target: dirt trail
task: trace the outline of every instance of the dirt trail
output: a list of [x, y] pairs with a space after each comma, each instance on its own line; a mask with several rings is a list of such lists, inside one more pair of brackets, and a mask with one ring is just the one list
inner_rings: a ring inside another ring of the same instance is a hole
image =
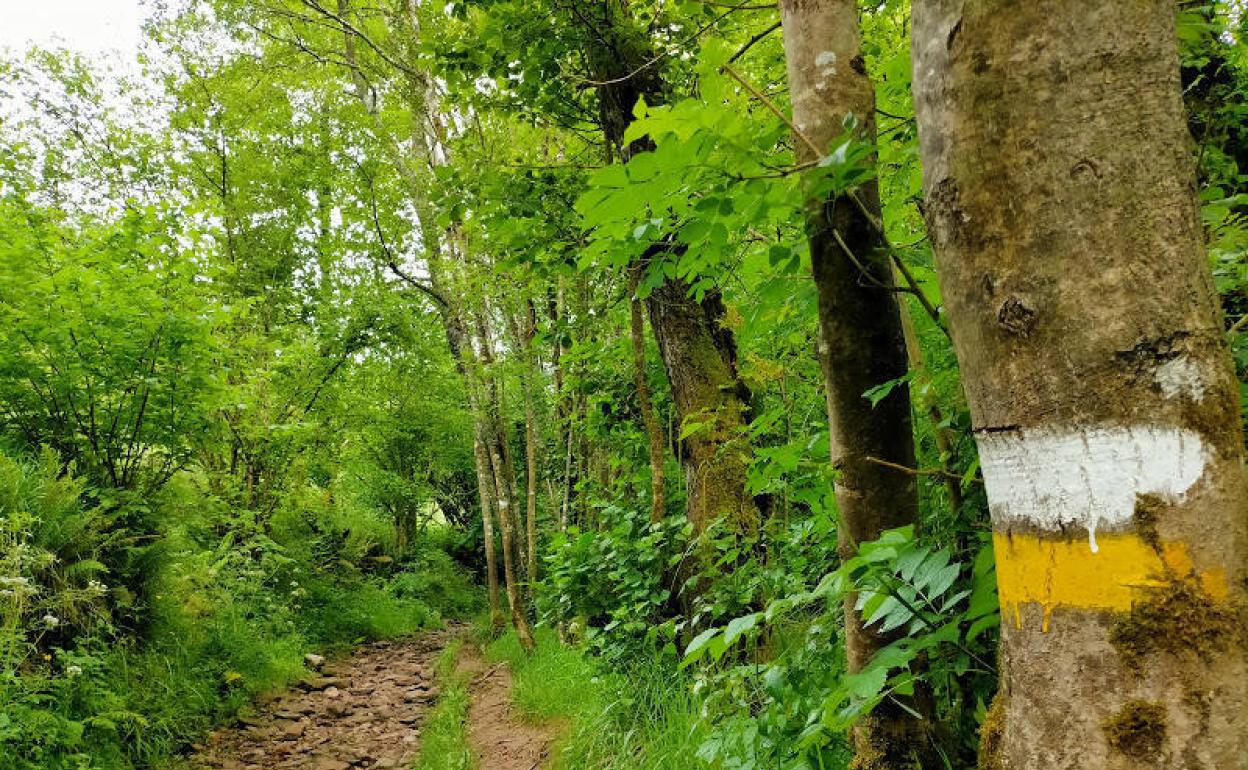
[[537, 725], [523, 721], [512, 707], [512, 675], [504, 663], [489, 667], [475, 650], [465, 647], [460, 657], [459, 672], [471, 676], [470, 684], [471, 702], [469, 713], [469, 741], [478, 760], [478, 770], [536, 770], [545, 765], [556, 732], [551, 725]]
[[255, 713], [240, 719], [240, 725], [211, 733], [204, 748], [191, 759], [190, 767], [235, 770], [406, 770], [418, 752], [420, 727], [438, 695], [433, 680], [434, 662], [454, 632], [444, 631], [401, 642], [378, 643], [363, 648], [348, 658], [327, 664], [321, 673], [304, 680], [298, 687], [256, 708]]
[[[375, 643], [346, 658], [326, 664], [321, 672], [302, 681], [298, 687], [261, 703], [234, 726], [214, 731], [190, 758], [187, 767], [200, 770], [408, 770], [419, 752], [420, 729], [437, 696], [433, 671], [439, 653], [452, 639], [463, 636], [461, 628], [430, 633], [409, 641]], [[470, 740], [478, 760], [478, 770], [537, 770], [543, 765], [553, 738], [551, 729], [522, 722], [511, 710], [511, 675], [504, 665], [488, 668], [470, 644], [461, 651], [460, 671], [471, 676]]]

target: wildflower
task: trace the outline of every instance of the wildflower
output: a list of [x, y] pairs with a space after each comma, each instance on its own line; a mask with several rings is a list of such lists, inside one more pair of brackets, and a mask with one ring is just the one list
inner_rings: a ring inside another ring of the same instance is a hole
[[71, 665], [67, 667], [65, 672], [68, 677], [73, 678], [80, 675], [84, 672], [81, 667], [77, 665]]
[[61, 621], [55, 615], [48, 613], [43, 616], [42, 621], [45, 627], [50, 629], [58, 627]]

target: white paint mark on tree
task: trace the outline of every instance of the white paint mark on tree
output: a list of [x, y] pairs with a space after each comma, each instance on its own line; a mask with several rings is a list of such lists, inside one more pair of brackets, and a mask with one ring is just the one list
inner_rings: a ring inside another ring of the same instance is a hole
[[827, 81], [836, 75], [836, 66], [838, 59], [837, 54], [832, 51], [826, 50], [821, 52], [816, 56], [815, 65], [819, 69], [819, 74], [822, 80]]
[[1186, 397], [1196, 402], [1203, 401], [1207, 388], [1206, 380], [1199, 364], [1188, 356], [1181, 356], [1170, 360], [1159, 366], [1154, 372], [1154, 380], [1166, 398]]
[[980, 434], [977, 440], [992, 516], [997, 524], [1026, 523], [1045, 531], [1060, 532], [1072, 526], [1087, 528], [1091, 550], [1097, 553], [1096, 532], [1099, 526], [1112, 530], [1125, 528], [1131, 522], [1138, 495], [1154, 495], [1168, 502], [1179, 502], [1204, 474], [1206, 458], [1203, 442], [1195, 432], [1167, 426], [1102, 427], [1026, 429]]

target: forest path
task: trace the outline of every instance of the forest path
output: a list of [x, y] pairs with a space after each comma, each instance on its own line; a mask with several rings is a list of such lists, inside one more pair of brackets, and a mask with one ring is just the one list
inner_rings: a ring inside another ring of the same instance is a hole
[[455, 629], [431, 632], [412, 639], [371, 644], [342, 659], [328, 662], [320, 673], [306, 678], [295, 688], [260, 703], [235, 726], [212, 732], [199, 752], [190, 759], [189, 767], [219, 770], [407, 770], [419, 751], [420, 729], [437, 696], [433, 670], [440, 651], [461, 632]]
[[477, 770], [537, 770], [544, 766], [557, 733], [557, 725], [526, 723], [515, 711], [512, 704], [513, 679], [507, 665], [502, 663], [489, 667], [477, 649], [467, 644], [460, 653], [458, 674], [470, 677], [471, 702], [468, 717], [469, 742], [477, 759]]

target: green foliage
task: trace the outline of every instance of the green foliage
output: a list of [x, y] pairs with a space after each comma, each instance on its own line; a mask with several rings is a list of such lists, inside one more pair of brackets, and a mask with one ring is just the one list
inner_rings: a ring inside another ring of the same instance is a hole
[[[158, 11], [142, 79], [107, 78], [73, 54], [37, 51], [0, 65], [0, 91], [22, 109], [4, 112], [0, 135], [0, 417], [0, 770], [120, 770], [155, 765], [260, 694], [303, 675], [303, 653], [404, 634], [483, 609], [470, 569], [483, 569], [473, 417], [495, 416], [517, 467], [535, 433], [540, 574], [525, 577], [543, 627], [531, 657], [508, 634], [490, 648], [515, 670], [517, 705], [526, 716], [571, 724], [555, 762], [565, 768], [826, 770], [848, 765], [847, 728], [876, 704], [925, 688], [935, 693], [951, 766], [969, 766], [979, 721], [993, 693], [997, 613], [987, 511], [964, 397], [920, 209], [922, 174], [910, 94], [909, 0], [878, 0], [861, 7], [864, 62], [877, 87], [876, 145], [854, 139], [855, 115], [813, 164], [797, 165], [774, 9], [681, 0], [554, 4], [517, 0], [339, 5], [281, 0], [197, 0]], [[903, 290], [914, 368], [862, 394], [873, 405], [905, 383], [913, 395], [920, 526], [841, 550], [828, 441], [803, 200], [876, 182], [892, 251], [916, 284]], [[631, 267], [643, 265], [637, 300], [670, 278], [684, 281], [692, 296], [722, 295], [740, 377], [752, 396], [735, 446], [765, 520], [757, 537], [740, 538], [714, 526], [696, 539], [685, 517], [684, 441], [711, 427], [698, 413], [679, 418], [655, 339], [641, 356], [668, 451], [666, 518], [650, 523], [649, 463], [630, 342]], [[1241, 378], [1248, 381], [1248, 52], [1242, 8], [1221, 1], [1184, 4], [1179, 17], [1184, 85], [1202, 185], [1202, 220]], [[466, 690], [445, 656], [438, 667], [444, 694], [426, 731], [423, 767], [470, 768], [463, 735]], [[846, 673], [844, 612], [855, 612], [894, 640], [861, 671]], [[604, 99], [628, 100], [627, 152], [603, 145]]]
[[590, 643], [621, 652], [639, 641], [652, 647], [670, 638], [671, 628], [663, 629], [674, 595], [672, 582], [677, 579], [672, 571], [686, 556], [691, 528], [683, 518], [673, 517], [655, 525], [648, 521], [649, 511], [606, 503], [598, 514], [609, 526], [595, 531], [583, 531], [575, 527], [552, 537], [545, 559], [545, 575], [537, 601], [542, 616], [552, 622], [581, 623]]
[[549, 628], [538, 630], [536, 652], [525, 654], [511, 633], [491, 645], [487, 652], [491, 660], [507, 660], [514, 676], [514, 702], [527, 718], [552, 720], [568, 726], [565, 735], [552, 752], [553, 769], [598, 768], [602, 770], [687, 770], [703, 734], [699, 719], [699, 704], [686, 679], [672, 675], [669, 660], [642, 657], [634, 658], [627, 670], [601, 666], [577, 647], [564, 646]]
[[0, 454], [0, 582], [0, 696], [6, 704], [0, 724], [0, 766], [7, 770], [122, 770], [160, 760], [245, 704], [256, 694], [279, 688], [307, 674], [302, 659], [310, 651], [406, 634], [439, 623], [441, 613], [458, 614], [480, 606], [479, 595], [460, 567], [431, 545], [390, 569], [390, 575], [370, 574], [336, 560], [329, 570], [300, 548], [299, 536], [289, 546], [253, 530], [234, 529], [223, 538], [213, 534], [226, 510], [181, 497], [194, 489], [175, 483], [157, 501], [161, 546], [150, 552], [148, 623], [142, 641], [119, 632], [110, 619], [111, 574], [93, 555], [108, 544], [109, 522], [97, 509], [83, 509], [81, 481], [63, 473], [59, 459], [49, 449], [37, 460], [16, 460]]
[[[879, 540], [862, 544], [857, 554], [826, 575], [814, 588], [772, 601], [765, 610], [738, 617], [724, 625], [705, 630], [686, 645], [682, 667], [713, 662], [727, 665], [704, 667], [709, 706], [721, 714], [711, 738], [700, 751], [709, 760], [748, 756], [761, 765], [808, 768], [839, 764], [844, 754], [843, 734], [855, 722], [887, 698], [903, 703], [921, 687], [940, 690], [940, 702], [951, 703], [947, 720], [980, 719], [995, 684], [995, 671], [991, 663], [999, 618], [992, 550], [985, 544], [970, 566], [955, 561], [950, 550], [930, 547], [916, 541], [912, 527], [885, 532]], [[849, 673], [829, 665], [827, 650], [835, 646], [847, 597], [870, 629], [896, 637], [857, 672]], [[756, 647], [765, 634], [783, 640], [781, 650], [759, 663], [734, 663], [728, 653], [749, 643]], [[969, 743], [955, 748], [958, 754], [974, 753], [974, 724], [964, 727]], [[807, 610], [821, 606], [825, 612], [811, 616]], [[748, 730], [741, 720], [751, 714]], [[968, 693], [977, 700], [967, 704]]]

